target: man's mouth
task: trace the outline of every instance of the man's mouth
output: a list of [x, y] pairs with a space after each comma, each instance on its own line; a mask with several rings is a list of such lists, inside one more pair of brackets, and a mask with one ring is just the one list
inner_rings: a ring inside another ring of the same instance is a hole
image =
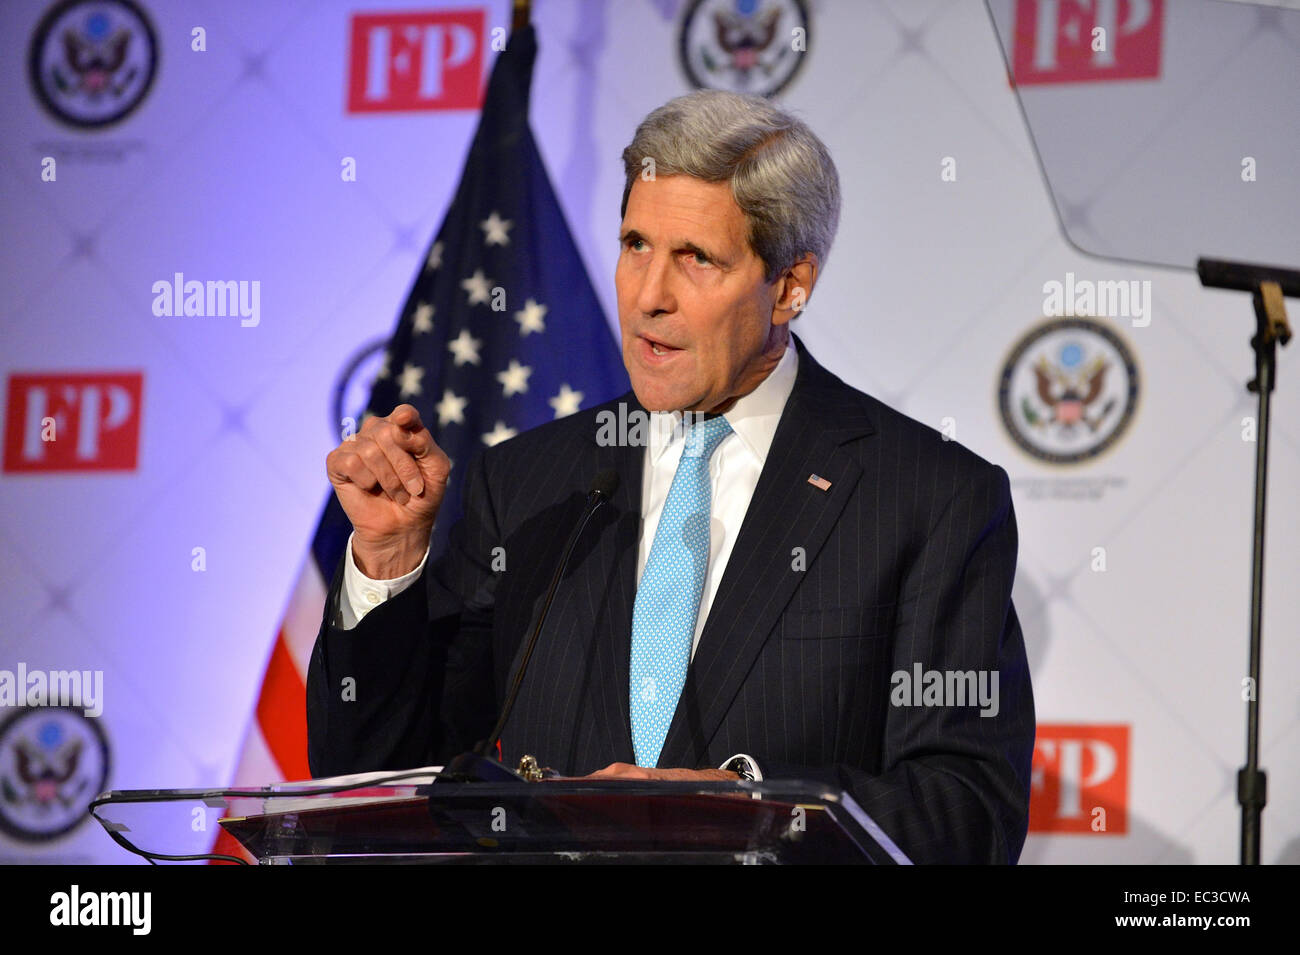
[[643, 354], [649, 359], [660, 360], [667, 358], [684, 350], [661, 340], [642, 335], [641, 336]]

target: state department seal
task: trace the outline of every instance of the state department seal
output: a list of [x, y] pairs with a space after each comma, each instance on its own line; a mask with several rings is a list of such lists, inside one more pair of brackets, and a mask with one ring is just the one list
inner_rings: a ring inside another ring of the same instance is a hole
[[1053, 318], [1033, 328], [1016, 343], [1003, 365], [998, 392], [1000, 416], [1010, 436], [1020, 448], [1039, 460], [1055, 464], [1074, 464], [1090, 461], [1114, 445], [1128, 429], [1136, 411], [1140, 389], [1138, 366], [1131, 349], [1114, 330], [1091, 318], [1073, 317]]
[[131, 0], [63, 0], [47, 12], [32, 35], [28, 61], [29, 77], [37, 98], [50, 115], [67, 125], [82, 129], [97, 129], [117, 123], [133, 112], [146, 97], [156, 75], [158, 46], [154, 28], [141, 8]]
[[89, 803], [106, 789], [109, 771], [109, 748], [99, 720], [87, 717], [78, 709], [70, 707], [23, 707], [17, 708], [0, 726], [0, 831], [26, 842], [48, 842], [67, 834], [87, 820]]
[[809, 16], [802, 0], [693, 0], [683, 16], [679, 34], [679, 60], [688, 80], [696, 87], [772, 96], [784, 89], [798, 72], [808, 54], [809, 44]]

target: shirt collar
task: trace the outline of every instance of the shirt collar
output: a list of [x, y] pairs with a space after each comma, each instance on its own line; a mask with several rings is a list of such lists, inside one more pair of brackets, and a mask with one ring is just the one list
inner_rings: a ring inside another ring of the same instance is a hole
[[[778, 424], [797, 377], [798, 358], [792, 335], [777, 366], [755, 389], [738, 399], [729, 411], [724, 415], [743, 445], [760, 463], [764, 462], [772, 444]], [[681, 412], [651, 412], [649, 432], [650, 463], [655, 464], [680, 435]]]

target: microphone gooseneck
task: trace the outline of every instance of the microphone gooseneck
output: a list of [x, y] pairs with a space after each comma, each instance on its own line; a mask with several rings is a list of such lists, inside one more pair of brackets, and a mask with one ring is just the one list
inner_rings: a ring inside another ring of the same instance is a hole
[[620, 483], [619, 473], [613, 469], [604, 469], [596, 475], [589, 488], [583, 512], [570, 535], [551, 581], [537, 621], [530, 635], [498, 720], [490, 735], [477, 749], [477, 755], [485, 756], [495, 747], [516, 700], [530, 661], [560, 582], [581, 533], [597, 509], [612, 498]]

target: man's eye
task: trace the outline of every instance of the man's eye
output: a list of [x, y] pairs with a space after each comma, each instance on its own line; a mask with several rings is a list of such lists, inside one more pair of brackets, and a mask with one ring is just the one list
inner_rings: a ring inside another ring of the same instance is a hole
[[696, 264], [703, 266], [706, 266], [712, 264], [708, 256], [700, 252], [693, 253]]
[[625, 242], [625, 245], [630, 249], [632, 249], [643, 242], [643, 240], [638, 238], [630, 239]]

